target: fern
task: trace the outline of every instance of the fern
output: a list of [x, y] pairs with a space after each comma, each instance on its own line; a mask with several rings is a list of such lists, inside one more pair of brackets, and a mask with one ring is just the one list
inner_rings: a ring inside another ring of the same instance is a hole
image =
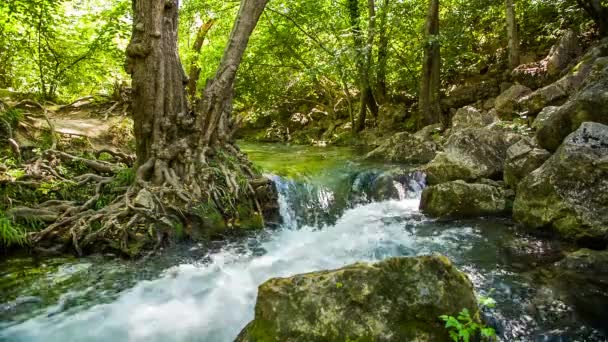
[[6, 247], [10, 247], [16, 245], [21, 246], [25, 245], [27, 241], [26, 234], [25, 230], [21, 227], [14, 224], [12, 220], [4, 215], [5, 214], [0, 214], [0, 245]]

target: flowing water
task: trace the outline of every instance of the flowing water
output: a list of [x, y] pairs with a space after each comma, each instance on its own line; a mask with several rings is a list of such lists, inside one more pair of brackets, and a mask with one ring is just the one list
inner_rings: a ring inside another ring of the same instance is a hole
[[243, 327], [252, 319], [258, 285], [270, 278], [339, 267], [358, 261], [376, 261], [390, 257], [440, 253], [449, 256], [472, 280], [479, 294], [490, 294], [498, 303], [497, 308], [487, 313], [487, 317], [497, 328], [502, 339], [508, 341], [605, 341], [605, 334], [584, 317], [549, 284], [543, 282], [542, 272], [523, 271], [506, 260], [501, 250], [505, 242], [517, 238], [517, 233], [508, 219], [487, 219], [442, 223], [428, 219], [418, 211], [419, 197], [425, 182], [422, 175], [384, 166], [358, 162], [359, 151], [333, 148], [291, 147], [269, 145], [243, 145], [251, 158], [276, 181], [280, 195], [283, 226], [244, 238], [204, 245], [181, 245], [149, 260], [125, 261], [102, 255], [82, 259], [62, 258], [35, 260], [23, 257], [0, 261], [0, 341], [113, 341], [192, 341], [215, 342], [232, 341]]

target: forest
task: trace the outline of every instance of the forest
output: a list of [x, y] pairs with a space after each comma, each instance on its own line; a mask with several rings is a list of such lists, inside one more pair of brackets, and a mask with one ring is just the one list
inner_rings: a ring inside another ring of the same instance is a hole
[[598, 0], [7, 0], [0, 2], [0, 341], [456, 341], [605, 341], [608, 336], [608, 148], [608, 1]]

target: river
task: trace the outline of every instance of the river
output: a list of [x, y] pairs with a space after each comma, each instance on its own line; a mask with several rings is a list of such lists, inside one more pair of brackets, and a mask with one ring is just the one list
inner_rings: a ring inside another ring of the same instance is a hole
[[605, 331], [564, 296], [549, 282], [543, 281], [543, 272], [516, 264], [503, 252], [505, 242], [520, 238], [543, 246], [543, 241], [518, 233], [510, 219], [497, 218], [450, 222], [437, 222], [427, 218], [418, 211], [419, 197], [424, 184], [424, 175], [404, 171], [402, 167], [370, 164], [359, 161], [360, 151], [340, 148], [292, 147], [275, 145], [242, 144], [242, 148], [248, 153], [256, 165], [276, 181], [280, 195], [282, 226], [246, 237], [204, 244], [184, 244], [164, 251], [161, 256], [135, 261], [120, 260], [109, 255], [98, 255], [80, 259], [64, 257], [38, 260], [27, 257], [14, 257], [0, 261], [0, 341], [82, 342], [91, 341], [184, 341], [231, 342], [252, 317], [258, 285], [270, 278], [339, 267], [359, 261], [376, 261], [390, 257], [440, 253], [448, 256], [471, 278], [479, 295], [489, 295], [497, 301], [497, 308], [487, 313], [504, 341], [605, 341]]

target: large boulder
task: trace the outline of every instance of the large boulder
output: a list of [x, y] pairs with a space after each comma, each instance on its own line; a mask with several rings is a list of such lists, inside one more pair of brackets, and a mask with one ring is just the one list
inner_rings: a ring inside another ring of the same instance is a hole
[[436, 145], [433, 141], [426, 140], [418, 136], [410, 134], [406, 132], [402, 132], [393, 136], [380, 146], [366, 155], [366, 159], [371, 160], [380, 160], [389, 162], [411, 164], [420, 164], [427, 163], [435, 157], [436, 153]]
[[559, 146], [564, 138], [579, 127], [583, 121], [590, 121], [608, 124], [608, 57], [597, 59], [594, 64], [593, 69], [579, 93], [573, 96], [563, 105], [557, 109], [551, 111], [540, 116], [535, 120], [534, 125], [536, 129], [536, 137], [541, 147], [554, 152]]
[[481, 178], [502, 179], [503, 167], [507, 149], [522, 137], [515, 134], [497, 129], [483, 128], [469, 128], [456, 131], [451, 134], [444, 146], [444, 152], [438, 153], [434, 159], [421, 170], [427, 174], [427, 179], [430, 185], [456, 180], [474, 181]]
[[445, 219], [464, 218], [499, 215], [508, 213], [511, 206], [511, 202], [507, 196], [507, 192], [497, 184], [491, 184], [494, 182], [478, 183], [467, 183], [461, 180], [457, 180], [425, 188], [422, 194], [422, 199], [420, 205], [420, 210], [424, 213], [430, 216]]
[[545, 60], [546, 63], [547, 73], [551, 76], [559, 74], [575, 59], [580, 55], [582, 51], [580, 43], [576, 33], [570, 29], [565, 31], [561, 38], [558, 41], [551, 49]]
[[540, 167], [551, 155], [549, 152], [536, 146], [531, 139], [525, 138], [508, 148], [504, 168], [504, 181], [508, 187], [515, 189], [521, 180], [530, 173]]
[[453, 130], [465, 128], [476, 127], [484, 127], [490, 124], [494, 121], [492, 116], [482, 112], [476, 108], [472, 106], [466, 106], [458, 109], [452, 118], [452, 128]]
[[608, 238], [608, 126], [597, 123], [585, 122], [581, 127], [566, 138], [562, 145], [550, 159], [520, 182], [514, 205], [514, 219], [532, 229], [551, 228], [564, 238], [571, 239], [587, 245], [604, 245]]
[[502, 119], [510, 119], [518, 114], [518, 101], [533, 91], [529, 88], [519, 84], [515, 84], [508, 89], [497, 97], [495, 101], [495, 108], [499, 117]]
[[277, 342], [316, 341], [333, 342], [356, 341], [451, 341], [447, 331], [438, 317], [443, 314], [454, 314], [465, 308], [469, 309], [474, 317], [478, 316], [477, 304], [471, 283], [445, 256], [423, 256], [412, 258], [395, 258], [374, 264], [359, 263], [335, 270], [298, 275], [288, 278], [271, 279], [259, 287], [254, 320], [247, 325], [237, 338], [236, 342]]

